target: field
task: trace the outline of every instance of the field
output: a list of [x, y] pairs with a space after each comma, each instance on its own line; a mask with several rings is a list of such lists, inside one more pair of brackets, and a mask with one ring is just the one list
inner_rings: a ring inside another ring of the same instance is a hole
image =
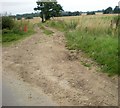
[[118, 29], [116, 24], [115, 19], [117, 19], [118, 15], [89, 15], [87, 16], [64, 17], [60, 17], [53, 19], [45, 24], [48, 26], [48, 25], [55, 28], [56, 28], [65, 33], [67, 48], [71, 50], [81, 50], [86, 53], [86, 55], [90, 57], [100, 65], [103, 71], [103, 72], [107, 72], [110, 75], [119, 74], [118, 71]]

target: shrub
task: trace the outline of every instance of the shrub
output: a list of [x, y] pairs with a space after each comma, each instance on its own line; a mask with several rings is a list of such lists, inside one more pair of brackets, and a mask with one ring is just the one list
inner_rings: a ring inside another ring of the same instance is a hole
[[12, 32], [12, 30], [7, 29], [3, 29], [2, 32], [2, 34], [7, 34]]
[[95, 15], [95, 12], [87, 12], [87, 15]]
[[7, 29], [11, 30], [14, 26], [14, 22], [12, 18], [8, 16], [3, 16], [2, 19], [2, 29]]

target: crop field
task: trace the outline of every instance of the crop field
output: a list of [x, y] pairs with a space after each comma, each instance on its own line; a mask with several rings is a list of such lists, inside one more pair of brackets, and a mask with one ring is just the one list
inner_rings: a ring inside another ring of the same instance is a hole
[[[39, 17], [33, 17], [33, 19], [21, 19], [24, 21], [28, 21], [29, 23], [36, 24], [41, 22], [41, 18]], [[19, 23], [21, 21], [20, 19]]]

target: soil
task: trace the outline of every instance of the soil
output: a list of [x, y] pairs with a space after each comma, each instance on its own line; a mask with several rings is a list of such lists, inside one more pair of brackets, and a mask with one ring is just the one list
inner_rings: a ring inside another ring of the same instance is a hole
[[[83, 52], [69, 51], [65, 46], [65, 40], [64, 35], [62, 32], [46, 27], [54, 32], [51, 36], [45, 35], [42, 30], [37, 27], [34, 27], [37, 33], [23, 40], [16, 44], [14, 44], [8, 47], [3, 47], [2, 52], [3, 58], [2, 56], [3, 66], [3, 79], [6, 81], [3, 81], [3, 85], [12, 85], [8, 87], [4, 87], [6, 88], [13, 89], [13, 94], [15, 95], [16, 99], [21, 98], [26, 98], [26, 103], [19, 103], [19, 105], [37, 105], [39, 106], [44, 105], [73, 106], [118, 106], [118, 82], [117, 77], [110, 77], [106, 74], [98, 71], [98, 67], [95, 65], [87, 66], [83, 65], [83, 62], [92, 64], [90, 59], [85, 57]], [[14, 93], [18, 91], [18, 89], [23, 93], [22, 95], [18, 95]], [[23, 95], [26, 94], [28, 98], [25, 97]], [[43, 99], [39, 98], [41, 97], [46, 97]], [[30, 86], [28, 88], [26, 84]], [[3, 87], [3, 93], [5, 91]], [[47, 98], [48, 102], [45, 102]], [[36, 103], [32, 101], [38, 101]], [[7, 105], [7, 100], [5, 102]]]

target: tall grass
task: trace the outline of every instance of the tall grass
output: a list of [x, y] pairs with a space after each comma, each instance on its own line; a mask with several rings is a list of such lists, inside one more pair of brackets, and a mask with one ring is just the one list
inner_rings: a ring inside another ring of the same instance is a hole
[[111, 21], [115, 19], [115, 16], [82, 16], [78, 19], [77, 17], [75, 22], [75, 18], [68, 18], [67, 20], [67, 17], [62, 19], [57, 19], [57, 21], [50, 21], [48, 25], [61, 30], [62, 28], [62, 31], [65, 31], [65, 36], [67, 41], [66, 45], [67, 44], [68, 49], [73, 50], [81, 50], [84, 52], [95, 61], [100, 65], [103, 72], [107, 72], [109, 75], [113, 75], [116, 74], [120, 75], [120, 74], [118, 71], [118, 34], [115, 29], [111, 25]]
[[56, 20], [52, 21], [47, 21], [45, 24], [45, 25], [56, 28], [57, 29], [61, 31], [64, 31], [66, 26], [65, 27], [65, 23], [62, 22], [64, 21], [59, 20]]
[[45, 25], [53, 27], [61, 31], [73, 30], [77, 28], [78, 22], [80, 20], [76, 20], [75, 19], [68, 21], [60, 20], [48, 21]]
[[72, 50], [74, 49], [81, 50], [85, 52], [87, 54], [102, 66], [102, 68], [105, 72], [109, 72], [111, 74], [118, 74], [118, 40], [116, 38], [110, 37], [107, 35], [100, 35], [102, 34], [97, 35], [93, 35], [88, 33], [76, 31], [72, 31], [74, 32], [66, 32], [67, 45], [68, 49]]
[[[14, 21], [14, 26], [11, 30], [7, 29], [3, 29], [2, 32], [2, 43], [5, 44], [13, 43], [13, 42], [24, 38], [34, 33], [33, 24], [32, 24], [27, 21], [23, 21], [21, 20], [20, 22], [16, 21]], [[24, 30], [25, 25], [27, 27], [27, 31]]]

